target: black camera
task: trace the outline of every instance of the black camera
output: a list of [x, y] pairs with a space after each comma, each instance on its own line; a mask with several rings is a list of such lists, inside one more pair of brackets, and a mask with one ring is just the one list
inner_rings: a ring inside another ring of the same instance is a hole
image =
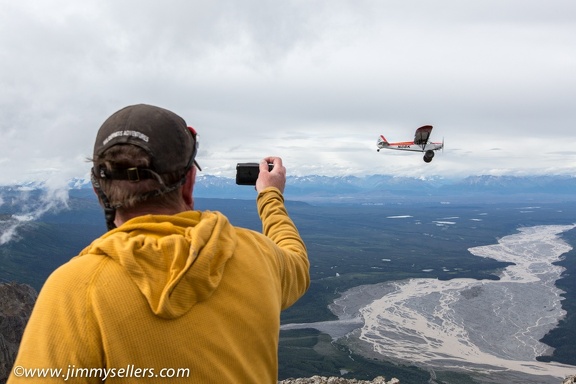
[[[255, 185], [259, 174], [259, 163], [238, 163], [236, 167], [236, 185]], [[273, 168], [273, 164], [268, 164], [269, 170], [270, 172]]]

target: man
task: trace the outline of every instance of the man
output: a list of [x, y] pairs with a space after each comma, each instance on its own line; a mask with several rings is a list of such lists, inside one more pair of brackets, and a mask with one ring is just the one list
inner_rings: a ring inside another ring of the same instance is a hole
[[[29, 382], [116, 383], [276, 383], [280, 311], [294, 303], [309, 287], [309, 269], [306, 248], [284, 206], [285, 169], [280, 158], [269, 157], [262, 160], [256, 185], [258, 210], [263, 226], [263, 234], [232, 226], [222, 213], [194, 211], [193, 189], [198, 165], [195, 159], [199, 138], [182, 118], [167, 110], [149, 105], [133, 105], [120, 110], [107, 119], [99, 130], [94, 148], [92, 178], [94, 188], [105, 211], [109, 231], [52, 274], [43, 287], [25, 331], [9, 383]], [[268, 163], [274, 164], [269, 172]]]

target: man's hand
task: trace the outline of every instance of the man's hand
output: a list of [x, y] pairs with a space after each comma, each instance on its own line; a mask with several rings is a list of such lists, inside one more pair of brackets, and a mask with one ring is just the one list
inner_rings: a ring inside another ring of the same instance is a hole
[[[259, 166], [259, 175], [255, 187], [258, 192], [260, 192], [268, 187], [275, 187], [279, 189], [282, 194], [284, 191], [286, 180], [286, 170], [282, 163], [282, 159], [278, 157], [268, 157], [261, 160]], [[273, 164], [273, 168], [270, 172], [269, 170], [268, 164]]]

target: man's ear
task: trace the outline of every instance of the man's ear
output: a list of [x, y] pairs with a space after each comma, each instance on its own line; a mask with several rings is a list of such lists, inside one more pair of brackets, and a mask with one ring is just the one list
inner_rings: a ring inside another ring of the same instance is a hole
[[192, 166], [188, 172], [186, 176], [186, 180], [181, 190], [182, 192], [182, 197], [185, 203], [193, 209], [194, 204], [193, 197], [193, 191], [195, 182], [196, 172], [196, 167]]

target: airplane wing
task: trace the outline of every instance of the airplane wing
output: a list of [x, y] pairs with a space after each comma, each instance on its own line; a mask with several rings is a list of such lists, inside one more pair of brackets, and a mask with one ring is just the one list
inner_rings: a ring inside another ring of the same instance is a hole
[[415, 133], [414, 144], [419, 145], [424, 145], [427, 143], [433, 128], [431, 125], [427, 125], [421, 127], [417, 129]]

